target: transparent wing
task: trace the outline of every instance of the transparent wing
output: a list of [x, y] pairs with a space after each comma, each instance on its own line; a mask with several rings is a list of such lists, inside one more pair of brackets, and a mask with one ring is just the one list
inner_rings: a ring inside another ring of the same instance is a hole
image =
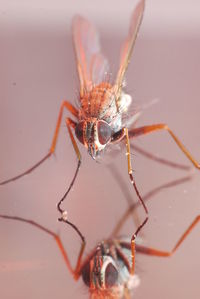
[[130, 23], [129, 32], [127, 37], [124, 42], [122, 46], [121, 53], [120, 65], [116, 80], [116, 85], [119, 90], [121, 90], [122, 85], [125, 73], [128, 66], [133, 49], [137, 35], [140, 25], [142, 21], [143, 13], [145, 4], [145, 0], [141, 0], [137, 5], [134, 11], [133, 12]]
[[97, 33], [94, 27], [87, 20], [80, 16], [75, 16], [73, 20], [72, 27], [74, 44], [77, 62], [78, 74], [79, 74], [81, 94], [85, 91], [90, 91], [93, 85], [95, 85], [103, 81], [105, 74], [108, 70], [108, 63], [106, 58], [101, 54], [99, 41]]

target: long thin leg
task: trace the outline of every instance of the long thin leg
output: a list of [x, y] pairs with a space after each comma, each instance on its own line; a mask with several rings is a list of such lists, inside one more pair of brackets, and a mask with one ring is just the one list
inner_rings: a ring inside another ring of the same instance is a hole
[[54, 238], [61, 253], [64, 259], [66, 265], [70, 272], [73, 276], [76, 281], [80, 276], [80, 270], [82, 262], [82, 258], [84, 251], [86, 243], [84, 238], [80, 231], [79, 231], [77, 227], [76, 227], [68, 221], [64, 221], [66, 222], [74, 228], [81, 238], [82, 242], [80, 250], [78, 256], [75, 268], [73, 269], [69, 259], [62, 242], [59, 236], [52, 231], [45, 227], [41, 225], [34, 221], [19, 217], [13, 216], [4, 215], [0, 215], [0, 218], [19, 221], [22, 222], [24, 222], [37, 228], [38, 229], [43, 231]]
[[174, 134], [169, 127], [165, 124], [155, 124], [153, 125], [145, 126], [129, 130], [129, 136], [130, 138], [137, 137], [143, 135], [152, 133], [157, 131], [164, 130], [168, 131], [168, 132], [173, 139], [176, 143], [180, 149], [186, 156], [197, 169], [200, 169], [200, 164], [196, 161], [185, 147], [181, 142]]
[[72, 132], [71, 130], [71, 126], [74, 130], [76, 126], [76, 122], [75, 122], [69, 118], [66, 118], [66, 124], [71, 140], [73, 147], [79, 161], [81, 160], [81, 155], [76, 142]]
[[[192, 177], [190, 176], [186, 176], [179, 179], [171, 181], [167, 183], [161, 185], [146, 193], [143, 197], [143, 201], [145, 202], [153, 198], [158, 193], [167, 188], [171, 188], [183, 183], [184, 183], [192, 179]], [[125, 211], [125, 212], [117, 223], [110, 237], [111, 238], [116, 238], [120, 233], [120, 231], [125, 223], [135, 210], [141, 204], [138, 202], [134, 203]]]
[[193, 221], [183, 234], [181, 236], [174, 246], [171, 251], [164, 251], [153, 248], [145, 247], [140, 245], [136, 245], [136, 251], [138, 251], [140, 253], [149, 255], [153, 256], [162, 257], [169, 257], [173, 255], [176, 251], [182, 244], [183, 242], [188, 236], [194, 228], [200, 221], [200, 215], [198, 215]]
[[59, 113], [55, 130], [52, 141], [51, 146], [49, 151], [41, 160], [25, 171], [18, 175], [9, 179], [0, 182], [0, 185], [4, 185], [17, 180], [30, 173], [36, 169], [38, 167], [52, 155], [55, 151], [56, 146], [60, 128], [61, 124], [62, 116], [63, 116], [63, 112], [65, 108], [70, 112], [77, 118], [78, 118], [78, 111], [73, 105], [66, 101], [63, 101], [61, 106], [60, 109]]
[[67, 196], [73, 186], [79, 171], [81, 163], [81, 155], [76, 142], [74, 138], [73, 134], [70, 127], [75, 128], [75, 122], [69, 118], [67, 118], [66, 121], [66, 123], [68, 130], [72, 143], [74, 150], [76, 153], [78, 159], [78, 163], [77, 166], [76, 171], [70, 185], [69, 186], [68, 190], [66, 191], [64, 195], [58, 203], [57, 206], [58, 211], [62, 214], [61, 218], [58, 219], [59, 221], [66, 220], [67, 214], [67, 212], [61, 208], [61, 205]]
[[[138, 128], [135, 128], [129, 131], [129, 136], [132, 137], [136, 137], [147, 134], [157, 131], [161, 130], [165, 130], [169, 133], [176, 143], [181, 150], [192, 163], [197, 169], [200, 169], [200, 164], [193, 158], [189, 152], [180, 141], [174, 134], [169, 127], [165, 124], [153, 124], [155, 125], [146, 126]], [[134, 256], [135, 248], [135, 239], [136, 235], [133, 235], [131, 240], [132, 256]], [[174, 252], [179, 245], [178, 246], [174, 248], [174, 249], [170, 255]], [[157, 251], [155, 251], [154, 252], [152, 248], [152, 253]], [[139, 230], [141, 229], [139, 226]]]
[[[133, 202], [133, 195], [131, 191], [127, 187], [126, 181], [124, 176], [122, 176], [120, 168], [119, 170], [114, 163], [107, 165], [108, 168], [111, 173], [112, 177], [116, 182], [120, 188], [121, 191], [123, 195], [123, 198], [125, 198], [127, 202], [127, 206], [130, 207], [135, 203], [135, 198]], [[132, 213], [133, 221], [136, 225], [138, 225], [140, 221], [139, 215], [138, 215], [137, 211], [134, 213]], [[137, 203], [140, 204], [140, 203], [137, 199]], [[113, 237], [113, 236], [114, 235], [110, 236]]]
[[139, 153], [147, 158], [157, 162], [173, 168], [179, 169], [187, 171], [188, 171], [192, 168], [189, 166], [178, 163], [176, 163], [172, 161], [159, 157], [141, 148], [137, 145], [137, 147], [135, 144], [131, 144], [131, 150], [133, 147], [133, 151], [139, 152]]
[[126, 128], [124, 128], [124, 132], [126, 137], [126, 147], [127, 153], [128, 169], [128, 173], [132, 184], [139, 199], [145, 211], [146, 215], [145, 219], [137, 228], [131, 239], [131, 245], [132, 259], [132, 263], [131, 274], [133, 275], [135, 271], [135, 240], [139, 232], [144, 226], [147, 223], [148, 219], [148, 210], [138, 190], [134, 179], [132, 173], [131, 159], [130, 152], [130, 146], [128, 129]]
[[129, 137], [129, 133], [127, 128], [124, 128], [124, 132], [126, 139], [126, 150], [128, 166], [128, 172], [130, 179], [131, 182], [140, 201], [145, 211], [146, 215], [146, 217], [144, 221], [143, 221], [141, 225], [139, 225], [136, 231], [132, 237], [134, 240], [139, 232], [147, 222], [148, 220], [148, 210], [138, 190], [134, 179], [132, 173], [133, 173], [131, 163], [130, 145]]
[[[175, 186], [188, 180], [192, 178], [189, 176], [188, 176], [175, 181], [172, 181], [155, 188], [147, 193], [144, 197], [143, 195], [143, 201], [145, 202], [151, 198], [156, 194], [165, 188], [167, 188]], [[113, 238], [117, 236], [122, 227], [129, 217], [139, 204], [138, 202], [136, 203], [135, 203], [131, 206], [127, 210], [118, 222], [111, 235], [111, 238]], [[131, 239], [131, 256], [132, 260], [131, 273], [133, 275], [135, 271], [135, 247], [137, 246], [135, 243], [135, 241], [137, 234], [134, 234]]]

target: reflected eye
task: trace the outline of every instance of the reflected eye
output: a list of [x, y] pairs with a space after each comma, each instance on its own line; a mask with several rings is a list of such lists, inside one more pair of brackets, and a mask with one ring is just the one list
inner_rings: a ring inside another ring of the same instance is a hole
[[82, 272], [82, 278], [85, 284], [89, 287], [90, 285], [90, 264], [88, 263], [83, 267]]
[[111, 129], [109, 125], [104, 121], [98, 121], [97, 126], [98, 136], [99, 142], [103, 145], [104, 145], [110, 140], [111, 136]]
[[86, 122], [82, 121], [79, 123], [78, 123], [75, 129], [75, 134], [79, 141], [83, 144], [84, 144], [83, 132], [84, 128], [84, 123]]
[[109, 288], [114, 287], [112, 286], [116, 285], [116, 283], [118, 279], [118, 272], [114, 266], [112, 265], [114, 264], [109, 263], [107, 267], [106, 266], [105, 277], [105, 284], [107, 288]]

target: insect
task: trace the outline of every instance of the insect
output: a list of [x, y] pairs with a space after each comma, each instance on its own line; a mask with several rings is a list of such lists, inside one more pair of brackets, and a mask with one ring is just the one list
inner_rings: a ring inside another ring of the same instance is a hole
[[148, 211], [141, 197], [136, 185], [132, 170], [130, 150], [130, 140], [142, 135], [146, 135], [157, 131], [164, 130], [168, 132], [180, 149], [193, 164], [196, 168], [200, 168], [199, 164], [192, 156], [172, 131], [166, 124], [155, 124], [139, 127], [135, 127], [135, 122], [138, 115], [134, 115], [132, 121], [127, 121], [127, 113], [132, 101], [131, 96], [124, 91], [124, 78], [131, 56], [139, 29], [142, 21], [145, 4], [145, 0], [140, 0], [133, 12], [130, 22], [129, 32], [122, 46], [119, 68], [117, 74], [112, 83], [107, 79], [108, 69], [108, 61], [101, 52], [98, 36], [95, 29], [87, 20], [80, 16], [76, 16], [73, 20], [72, 27], [74, 46], [76, 57], [80, 86], [79, 107], [77, 108], [68, 101], [64, 101], [61, 105], [50, 149], [48, 153], [39, 161], [27, 170], [16, 176], [1, 182], [0, 185], [4, 185], [20, 178], [30, 173], [45, 161], [52, 156], [55, 151], [59, 134], [63, 114], [65, 110], [71, 113], [73, 119], [68, 116], [65, 120], [72, 144], [78, 160], [76, 171], [68, 190], [58, 204], [58, 209], [65, 218], [65, 211], [61, 208], [61, 204], [69, 192], [75, 181], [79, 171], [82, 159], [74, 134], [80, 143], [84, 145], [87, 149], [89, 154], [94, 160], [98, 158], [103, 151], [110, 145], [125, 141], [128, 166], [128, 174], [131, 182], [146, 213], [146, 217], [141, 227], [148, 221]]
[[[90, 298], [115, 299], [125, 298], [130, 299], [132, 295], [132, 293], [139, 284], [140, 280], [135, 268], [135, 261], [138, 254], [143, 254], [160, 257], [169, 257], [174, 254], [192, 230], [200, 221], [200, 215], [197, 216], [191, 224], [180, 237], [171, 251], [165, 251], [147, 247], [137, 243], [136, 234], [133, 235], [130, 243], [130, 238], [120, 237], [120, 231], [130, 215], [133, 213], [138, 205], [138, 204], [130, 206], [118, 222], [116, 226], [108, 239], [101, 241], [85, 258], [83, 257], [86, 243], [83, 235], [79, 232], [82, 242], [75, 266], [74, 268], [60, 238], [57, 234], [45, 227], [31, 220], [19, 217], [4, 215], [0, 215], [0, 218], [19, 222], [23, 222], [30, 225], [54, 238], [61, 254], [69, 271], [75, 280], [78, 280], [81, 276], [89, 291]], [[143, 196], [144, 201], [150, 200], [151, 198], [164, 189], [175, 186], [188, 180], [188, 176], [179, 180], [170, 182], [160, 186], [152, 190]]]

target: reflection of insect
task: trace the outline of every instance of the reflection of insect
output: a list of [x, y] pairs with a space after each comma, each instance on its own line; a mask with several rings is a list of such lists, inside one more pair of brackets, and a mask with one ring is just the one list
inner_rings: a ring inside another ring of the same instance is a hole
[[[54, 238], [69, 270], [75, 280], [78, 280], [81, 275], [84, 282], [89, 289], [90, 294], [90, 298], [106, 298], [108, 299], [131, 298], [131, 294], [134, 289], [138, 285], [140, 281], [135, 269], [135, 265], [136, 253], [139, 253], [153, 256], [164, 257], [169, 257], [175, 252], [192, 230], [200, 220], [200, 215], [196, 217], [190, 226], [186, 230], [175, 245], [171, 251], [165, 251], [151, 248], [138, 244], [134, 234], [130, 243], [130, 239], [119, 237], [119, 233], [122, 227], [138, 205], [133, 205], [127, 210], [118, 223], [109, 238], [99, 243], [91, 252], [87, 257], [83, 259], [83, 255], [85, 247], [85, 242], [83, 237], [80, 232], [82, 243], [77, 260], [75, 268], [73, 268], [59, 236], [47, 228], [33, 221], [18, 217], [4, 215], [0, 215], [0, 218], [15, 220], [27, 223], [41, 230]], [[171, 187], [183, 182], [189, 178], [183, 178], [183, 179], [171, 182], [158, 187], [146, 194], [143, 198], [145, 201], [148, 200], [163, 189]]]
[[[40, 161], [26, 171], [17, 176], [0, 183], [2, 185], [18, 179], [31, 172], [45, 161], [54, 153], [56, 146], [64, 110], [68, 110], [76, 120], [66, 117], [66, 124], [78, 161], [76, 172], [67, 192], [58, 204], [58, 208], [60, 212], [65, 212], [61, 209], [60, 205], [71, 188], [76, 178], [81, 162], [81, 156], [72, 131], [73, 129], [78, 139], [88, 150], [93, 159], [96, 159], [99, 155], [109, 144], [113, 144], [122, 140], [126, 140], [126, 146], [128, 166], [128, 172], [130, 179], [145, 210], [146, 214], [149, 214], [138, 191], [133, 177], [130, 154], [130, 146], [129, 139], [160, 130], [167, 130], [176, 143], [186, 156], [193, 163], [195, 167], [200, 168], [200, 166], [174, 134], [165, 124], [157, 124], [129, 129], [130, 121], [126, 122], [124, 117], [131, 103], [131, 97], [123, 91], [123, 86], [124, 76], [128, 66], [137, 35], [142, 19], [145, 2], [144, 0], [140, 0], [132, 15], [128, 35], [123, 44], [121, 51], [121, 56], [119, 69], [115, 80], [112, 84], [105, 78], [108, 71], [108, 65], [107, 60], [101, 53], [97, 34], [93, 26], [86, 20], [79, 16], [75, 17], [73, 21], [73, 35], [80, 85], [80, 99], [79, 97], [80, 106], [78, 109], [68, 102], [64, 101], [61, 106], [50, 150]], [[132, 119], [133, 124], [137, 117]], [[146, 218], [142, 225], [147, 221], [147, 216]]]

